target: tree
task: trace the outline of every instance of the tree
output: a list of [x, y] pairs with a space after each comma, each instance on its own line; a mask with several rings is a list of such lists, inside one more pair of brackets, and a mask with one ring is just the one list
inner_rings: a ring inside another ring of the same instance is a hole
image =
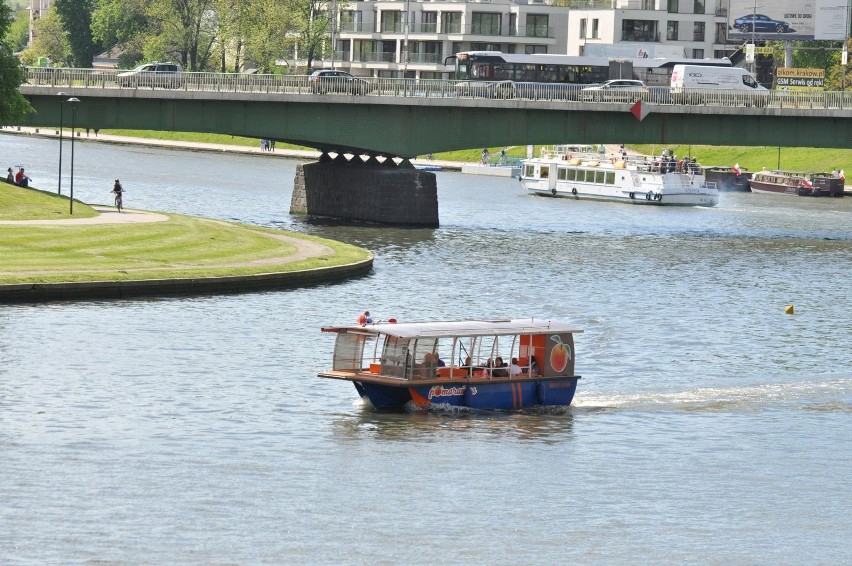
[[96, 47], [92, 35], [92, 24], [93, 0], [55, 0], [54, 5], [57, 13], [67, 34], [73, 59], [73, 66], [79, 68], [90, 68], [93, 63]]
[[290, 17], [287, 5], [277, 0], [252, 0], [246, 18], [244, 43], [246, 58], [254, 61], [260, 73], [269, 73], [274, 69], [276, 59], [280, 58], [286, 51], [288, 43], [291, 39], [292, 21]]
[[11, 23], [5, 36], [5, 40], [12, 52], [18, 52], [26, 48], [29, 37], [29, 13], [25, 10], [20, 10], [15, 14], [15, 18]]
[[[18, 59], [13, 53], [6, 41], [0, 41], [0, 124], [12, 124], [34, 110], [20, 92], [19, 88], [25, 79], [25, 75]], [[12, 19], [11, 9], [3, 2], [0, 6], [0, 38], [5, 38], [9, 29]]]
[[21, 56], [25, 61], [32, 62], [39, 57], [44, 56], [48, 57], [55, 66], [68, 66], [72, 64], [72, 55], [67, 35], [53, 5], [38, 19], [34, 23], [34, 32], [35, 38], [31, 47], [22, 52]]
[[321, 54], [323, 45], [330, 34], [331, 13], [329, 0], [288, 0], [287, 4], [293, 26], [297, 35], [299, 48], [304, 54], [308, 72], [312, 69], [314, 59]]

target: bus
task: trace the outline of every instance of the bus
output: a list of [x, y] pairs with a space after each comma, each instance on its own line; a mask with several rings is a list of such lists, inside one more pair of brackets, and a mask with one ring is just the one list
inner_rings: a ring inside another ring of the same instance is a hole
[[629, 79], [642, 80], [653, 86], [668, 86], [673, 66], [682, 63], [718, 66], [731, 66], [729, 59], [704, 59], [616, 58], [579, 56], [551, 54], [507, 54], [497, 51], [469, 51], [458, 53], [445, 59], [445, 65], [454, 64], [454, 77], [457, 82], [457, 90], [475, 91], [479, 90], [494, 91], [507, 97], [511, 96], [519, 88], [525, 91], [535, 90], [534, 84], [577, 85], [577, 88], [614, 79]]

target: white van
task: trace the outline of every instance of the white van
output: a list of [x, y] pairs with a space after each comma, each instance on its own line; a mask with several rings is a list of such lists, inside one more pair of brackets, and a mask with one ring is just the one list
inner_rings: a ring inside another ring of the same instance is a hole
[[685, 102], [695, 104], [710, 100], [735, 105], [748, 104], [764, 105], [770, 91], [760, 85], [756, 80], [747, 70], [737, 67], [722, 67], [678, 64], [674, 66], [671, 78], [671, 92], [674, 102]]

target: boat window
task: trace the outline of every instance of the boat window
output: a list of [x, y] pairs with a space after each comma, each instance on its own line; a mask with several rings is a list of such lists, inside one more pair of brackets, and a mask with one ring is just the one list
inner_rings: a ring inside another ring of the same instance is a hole
[[585, 182], [586, 180], [586, 175], [587, 171], [582, 169], [581, 169], [577, 171], [577, 179], [575, 179], [579, 182]]
[[549, 178], [549, 166], [541, 166], [540, 169], [540, 178], [545, 179]]
[[381, 372], [385, 375], [399, 377], [406, 377], [406, 369], [410, 370], [412, 366], [412, 362], [409, 350], [409, 340], [387, 335], [381, 357]]
[[362, 363], [366, 336], [362, 334], [357, 334], [341, 331], [337, 336], [334, 350], [333, 363], [333, 369], [336, 371], [358, 371], [362, 369]]
[[600, 170], [595, 172], [595, 178], [594, 182], [600, 185], [604, 184], [605, 171], [600, 171]]
[[615, 183], [615, 172], [607, 172], [606, 175], [606, 184], [610, 185], [614, 185]]
[[563, 181], [567, 179], [567, 169], [563, 167], [559, 167], [557, 170], [557, 180], [563, 180]]
[[575, 169], [569, 169], [567, 172], [567, 180], [572, 181], [576, 180], [577, 176], [577, 170]]
[[527, 177], [534, 177], [535, 175], [535, 169], [534, 165], [530, 164], [527, 164], [525, 168], [524, 176]]

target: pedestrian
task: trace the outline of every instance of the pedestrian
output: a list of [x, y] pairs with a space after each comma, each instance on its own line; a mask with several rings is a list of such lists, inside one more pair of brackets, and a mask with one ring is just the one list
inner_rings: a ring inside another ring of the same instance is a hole
[[483, 149], [481, 153], [481, 161], [483, 165], [487, 165], [489, 153], [487, 148], [483, 148]]
[[13, 184], [15, 183], [14, 175], [13, 171], [11, 167], [10, 166], [7, 170], [8, 172], [7, 177], [6, 179], [8, 183]]

